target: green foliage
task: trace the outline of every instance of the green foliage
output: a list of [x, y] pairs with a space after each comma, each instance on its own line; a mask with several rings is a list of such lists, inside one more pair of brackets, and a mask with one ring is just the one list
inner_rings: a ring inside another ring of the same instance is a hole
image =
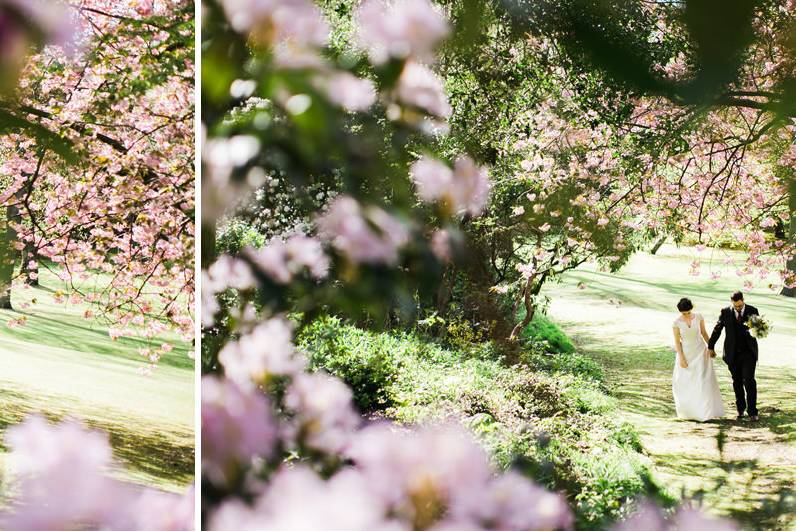
[[521, 332], [521, 337], [533, 343], [538, 343], [542, 342], [546, 343], [545, 347], [551, 352], [556, 353], [570, 354], [575, 352], [575, 346], [559, 327], [538, 311], [529, 325]]
[[257, 229], [240, 218], [234, 217], [226, 220], [219, 227], [217, 233], [216, 248], [219, 253], [236, 254], [246, 247], [259, 248], [263, 247], [266, 243], [264, 235], [257, 231]]
[[361, 411], [370, 412], [384, 409], [395, 404], [394, 384], [398, 374], [400, 362], [396, 352], [401, 343], [388, 335], [370, 333], [342, 323], [339, 318], [325, 317], [317, 320], [304, 329], [297, 339], [300, 347], [308, 352], [312, 369], [323, 369], [340, 378], [353, 390], [355, 403]]
[[576, 352], [556, 354], [548, 351], [546, 343], [537, 343], [525, 347], [520, 354], [520, 361], [534, 369], [569, 374], [599, 383], [603, 382], [604, 374], [600, 365], [590, 358]]
[[633, 426], [629, 423], [623, 422], [612, 432], [611, 437], [622, 446], [634, 451], [641, 453], [643, 450], [639, 435]]

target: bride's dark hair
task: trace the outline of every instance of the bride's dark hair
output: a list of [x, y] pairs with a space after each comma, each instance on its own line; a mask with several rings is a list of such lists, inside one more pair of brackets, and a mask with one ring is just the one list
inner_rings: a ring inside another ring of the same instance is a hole
[[681, 300], [677, 303], [677, 309], [681, 312], [689, 311], [693, 309], [693, 305], [690, 299], [684, 297], [684, 298], [679, 299]]

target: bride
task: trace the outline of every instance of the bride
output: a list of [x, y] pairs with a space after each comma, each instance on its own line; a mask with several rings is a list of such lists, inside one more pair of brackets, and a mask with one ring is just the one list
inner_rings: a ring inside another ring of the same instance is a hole
[[678, 302], [677, 307], [681, 314], [673, 323], [673, 329], [677, 359], [674, 367], [672, 388], [678, 418], [703, 421], [724, 416], [725, 411], [714, 369], [713, 360], [708, 351], [706, 344], [709, 339], [702, 315], [693, 312], [693, 303], [687, 298], [683, 298]]

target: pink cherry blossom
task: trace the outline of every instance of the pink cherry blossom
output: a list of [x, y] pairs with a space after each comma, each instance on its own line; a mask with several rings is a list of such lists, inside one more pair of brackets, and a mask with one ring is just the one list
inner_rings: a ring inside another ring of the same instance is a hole
[[438, 43], [448, 35], [449, 29], [447, 22], [439, 10], [429, 0], [397, 0], [390, 2], [383, 0], [367, 0], [359, 8], [356, 14], [359, 41], [367, 51], [372, 62], [378, 65], [382, 64], [392, 57], [402, 59], [410, 57], [420, 60], [431, 59], [433, 50]]
[[317, 83], [327, 94], [330, 101], [351, 112], [358, 112], [365, 111], [371, 107], [376, 101], [376, 89], [374, 84], [371, 80], [357, 77], [347, 72], [336, 72], [330, 75], [319, 77]]
[[257, 390], [250, 386], [243, 388], [229, 380], [222, 380], [212, 376], [205, 376], [202, 380], [201, 413], [202, 451], [202, 467], [205, 474], [214, 482], [222, 485], [233, 479], [238, 469], [247, 466], [254, 457], [268, 457], [273, 452], [277, 439], [277, 430], [270, 401]]
[[317, 219], [317, 224], [321, 237], [329, 241], [340, 252], [356, 263], [394, 264], [398, 258], [398, 250], [409, 241], [409, 233], [403, 223], [382, 209], [374, 206], [363, 208], [352, 197], [342, 196], [334, 200], [326, 212]]
[[261, 250], [249, 250], [247, 254], [252, 258], [253, 262], [278, 283], [284, 284], [288, 283], [299, 273], [304, 269], [308, 270], [311, 276], [317, 279], [321, 279], [327, 276], [330, 263], [329, 259], [325, 254], [319, 241], [303, 235], [293, 235], [284, 242], [278, 239], [271, 242]]
[[222, 0], [222, 5], [230, 23], [235, 30], [242, 33], [255, 32], [262, 28], [270, 28], [275, 41], [291, 40], [304, 44], [322, 45], [327, 41], [329, 29], [318, 8], [307, 0]]
[[442, 79], [426, 66], [410, 61], [405, 64], [395, 91], [395, 98], [403, 104], [412, 106], [439, 118], [448, 118], [453, 111], [447, 100]]
[[285, 396], [285, 406], [296, 413], [288, 428], [288, 437], [292, 441], [314, 450], [334, 454], [343, 450], [360, 422], [359, 416], [353, 409], [352, 400], [353, 396], [351, 390], [339, 380], [322, 373], [300, 374], [295, 377]]
[[236, 341], [227, 342], [217, 357], [224, 368], [226, 376], [242, 386], [247, 386], [253, 382], [260, 383], [270, 376], [283, 376], [297, 374], [307, 365], [304, 357], [298, 353], [292, 342], [292, 326], [284, 318], [272, 318], [255, 327], [250, 333], [244, 335]]
[[72, 420], [53, 426], [42, 418], [34, 416], [8, 429], [6, 441], [11, 451], [10, 457], [14, 464], [15, 502], [8, 507], [6, 512], [0, 512], [0, 528], [16, 531], [35, 531], [84, 528], [164, 531], [188, 531], [193, 529], [194, 493], [192, 488], [183, 497], [129, 486], [106, 475], [113, 463], [107, 435], [88, 430]]
[[466, 156], [459, 157], [455, 162], [453, 170], [437, 159], [425, 156], [412, 165], [411, 171], [412, 177], [417, 186], [418, 194], [426, 202], [445, 201], [456, 214], [468, 214], [476, 216], [482, 212], [488, 200], [490, 187], [490, 183], [486, 169], [477, 167], [472, 159]]

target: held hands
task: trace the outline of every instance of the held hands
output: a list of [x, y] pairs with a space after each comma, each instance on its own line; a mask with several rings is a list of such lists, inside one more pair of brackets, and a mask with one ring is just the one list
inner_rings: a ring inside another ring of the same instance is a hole
[[712, 358], [716, 358], [716, 354], [715, 350], [711, 349], [706, 349], [707, 354]]

